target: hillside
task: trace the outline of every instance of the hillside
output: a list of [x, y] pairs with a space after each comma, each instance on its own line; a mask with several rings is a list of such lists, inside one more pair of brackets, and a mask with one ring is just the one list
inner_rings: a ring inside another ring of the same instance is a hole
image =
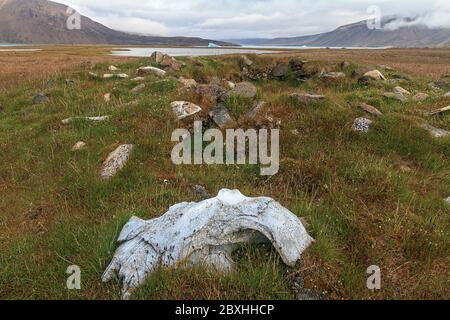
[[[296, 46], [323, 47], [391, 47], [408, 48], [431, 47], [446, 47], [450, 46], [450, 29], [431, 29], [421, 26], [402, 27], [394, 30], [383, 29], [377, 30], [368, 30], [366, 20], [352, 24], [342, 26], [332, 31], [316, 35], [296, 37], [268, 39], [249, 39], [231, 40], [237, 43], [244, 45]], [[384, 19], [384, 25], [394, 21], [396, 18]]]
[[44, 0], [0, 0], [0, 42], [9, 43], [42, 44], [102, 44], [135, 45], [145, 44], [152, 45], [192, 45], [205, 46], [212, 42], [222, 45], [226, 45], [226, 43], [198, 38], [180, 37], [171, 37], [141, 36], [113, 30], [84, 16], [81, 17], [81, 24], [82, 28], [79, 30], [71, 30], [67, 29], [66, 24], [68, 18], [66, 5]]

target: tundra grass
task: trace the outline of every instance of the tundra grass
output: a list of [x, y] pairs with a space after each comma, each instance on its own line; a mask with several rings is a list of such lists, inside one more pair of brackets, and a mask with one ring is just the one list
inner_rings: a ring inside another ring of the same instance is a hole
[[[429, 92], [430, 100], [419, 103], [412, 100], [402, 103], [380, 97], [383, 92], [391, 90], [396, 85], [375, 83], [362, 85], [350, 77], [330, 83], [317, 78], [300, 83], [291, 79], [255, 81], [259, 99], [267, 102], [257, 119], [268, 125], [279, 124], [281, 129], [281, 171], [273, 177], [261, 177], [256, 166], [174, 166], [170, 157], [173, 145], [170, 140], [172, 131], [184, 125], [174, 118], [169, 106], [173, 100], [196, 99], [195, 95], [184, 91], [174, 77], [182, 76], [204, 82], [216, 79], [241, 80], [238, 58], [200, 58], [205, 67], [195, 66], [186, 58], [187, 67], [179, 72], [170, 72], [168, 78], [146, 77], [144, 91], [136, 96], [129, 91], [136, 85], [129, 80], [90, 79], [84, 67], [77, 71], [31, 81], [4, 92], [0, 97], [0, 263], [0, 299], [120, 299], [120, 284], [117, 280], [107, 284], [101, 283], [101, 276], [117, 248], [116, 239], [124, 224], [133, 216], [149, 219], [161, 216], [172, 204], [198, 200], [191, 187], [202, 183], [213, 195], [223, 188], [236, 188], [248, 196], [270, 196], [303, 219], [316, 242], [307, 250], [298, 266], [287, 269], [271, 248], [246, 247], [235, 254], [236, 269], [228, 274], [220, 274], [199, 266], [182, 269], [158, 270], [135, 295], [135, 299], [295, 299], [291, 281], [294, 273], [302, 276], [306, 287], [329, 299], [449, 299], [449, 206], [442, 200], [450, 195], [450, 138], [435, 139], [418, 126], [422, 120], [449, 131], [450, 117], [425, 118], [423, 113], [448, 104], [439, 92], [430, 92], [425, 79], [414, 79], [400, 84], [408, 90]], [[106, 182], [99, 179], [99, 169], [107, 154], [123, 143], [133, 143], [136, 147], [127, 166], [114, 178]], [[366, 289], [367, 267], [378, 264], [382, 271], [382, 289], [374, 292]], [[325, 94], [327, 100], [305, 106], [289, 98], [289, 94], [298, 91]], [[66, 269], [70, 264], [81, 267], [81, 290], [68, 290]], [[363, 116], [375, 121], [367, 135], [354, 133], [351, 128], [354, 118]], [[98, 123], [76, 121], [69, 125], [62, 125], [61, 120], [69, 117], [111, 115], [110, 120]], [[226, 102], [234, 116], [238, 117], [251, 107], [251, 102], [241, 99], [232, 99]], [[121, 71], [133, 75], [138, 66], [149, 65], [145, 58], [117, 65]], [[362, 102], [370, 103], [384, 112], [382, 117], [374, 118], [355, 107]], [[46, 92], [51, 96], [48, 103], [33, 106], [31, 97], [38, 92]], [[73, 153], [70, 148], [79, 140], [87, 142], [87, 149]], [[275, 58], [251, 57], [260, 67], [274, 62]], [[91, 70], [100, 74], [107, 73], [107, 64], [97, 64]], [[339, 66], [323, 61], [319, 65], [334, 70]], [[103, 99], [104, 93], [112, 93], [112, 100], [107, 104]], [[74, 85], [64, 84], [67, 78], [74, 79]], [[240, 123], [248, 128], [255, 123]]]

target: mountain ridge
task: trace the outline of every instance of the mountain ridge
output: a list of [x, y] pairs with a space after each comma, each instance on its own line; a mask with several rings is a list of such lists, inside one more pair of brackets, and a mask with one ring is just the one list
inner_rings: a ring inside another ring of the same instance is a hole
[[56, 2], [44, 0], [0, 0], [0, 43], [37, 44], [103, 44], [126, 45], [181, 45], [204, 46], [212, 42], [225, 46], [231, 44], [225, 42], [193, 37], [166, 37], [138, 35], [115, 30], [109, 28], [85, 16], [81, 15], [81, 30], [69, 30], [66, 25], [69, 16], [67, 13], [68, 6]]
[[249, 39], [237, 39], [227, 40], [243, 45], [297, 46], [320, 47], [391, 47], [408, 48], [431, 47], [446, 47], [450, 46], [450, 29], [446, 28], [432, 29], [421, 26], [416, 26], [402, 27], [392, 30], [386, 28], [390, 23], [395, 22], [397, 18], [384, 18], [382, 25], [383, 29], [369, 29], [365, 20], [354, 23], [341, 26], [331, 31], [318, 34], [295, 37], [283, 37], [268, 39], [261, 38]]

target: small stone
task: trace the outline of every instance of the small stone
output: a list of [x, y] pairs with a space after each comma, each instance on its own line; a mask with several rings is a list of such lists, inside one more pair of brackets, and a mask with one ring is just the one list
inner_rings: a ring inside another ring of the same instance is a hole
[[393, 90], [393, 92], [396, 93], [404, 95], [410, 95], [411, 93], [403, 88], [399, 86], [395, 87]]
[[111, 101], [112, 94], [110, 93], [105, 93], [103, 97], [105, 102], [108, 103]]
[[243, 65], [248, 67], [253, 65], [253, 61], [248, 58], [247, 56], [243, 55], [241, 57], [241, 62]]
[[131, 92], [134, 94], [138, 94], [144, 90], [146, 86], [145, 84], [141, 84], [137, 86], [132, 89]]
[[305, 104], [307, 103], [320, 101], [325, 99], [325, 96], [306, 93], [294, 93], [289, 96], [296, 99], [300, 102]]
[[334, 79], [345, 78], [346, 76], [346, 74], [342, 72], [327, 72], [329, 73], [325, 73], [320, 76], [321, 78], [330, 79]]
[[363, 103], [358, 106], [358, 107], [363, 110], [373, 115], [378, 116], [382, 116], [383, 114], [375, 107], [365, 103]]
[[103, 77], [103, 79], [110, 79], [114, 77], [116, 75], [112, 74], [104, 74]]
[[266, 103], [264, 101], [260, 101], [246, 114], [245, 114], [244, 118], [247, 119], [255, 119], [258, 114], [264, 107]]
[[447, 202], [446, 203], [450, 205], [450, 197], [449, 197], [443, 201]]
[[383, 95], [386, 98], [391, 99], [395, 99], [402, 102], [406, 102], [408, 99], [403, 94], [399, 93], [389, 92], [383, 93]]
[[67, 125], [71, 123], [76, 120], [84, 120], [94, 122], [100, 122], [108, 120], [111, 116], [100, 116], [98, 117], [75, 117], [69, 118], [62, 120], [62, 124]]
[[257, 94], [257, 89], [252, 83], [248, 82], [243, 82], [236, 84], [236, 87], [223, 95], [223, 99], [224, 99], [237, 96], [245, 98], [254, 98]]
[[425, 93], [417, 93], [417, 94], [413, 96], [413, 98], [414, 100], [419, 102], [427, 100], [429, 97], [429, 95]]
[[231, 115], [230, 115], [228, 110], [224, 104], [218, 104], [209, 114], [210, 116], [218, 126], [222, 129], [223, 129], [230, 126], [235, 122]]
[[353, 127], [352, 127], [354, 131], [366, 133], [369, 133], [370, 125], [374, 122], [366, 118], [356, 118], [354, 122]]
[[450, 92], [447, 92], [447, 93], [442, 96], [444, 97], [450, 97]]
[[420, 126], [429, 132], [433, 137], [437, 138], [441, 138], [450, 136], [450, 132], [443, 129], [433, 127], [433, 126], [426, 124], [424, 124]]
[[149, 66], [145, 66], [147, 67], [141, 67], [137, 69], [137, 75], [139, 76], [143, 76], [149, 74], [153, 74], [159, 77], [163, 77], [166, 75], [166, 71], [165, 71], [161, 69]]
[[49, 97], [47, 93], [37, 93], [33, 98], [33, 104], [41, 104], [46, 103], [50, 101]]
[[90, 72], [88, 73], [90, 77], [94, 78], [98, 78], [100, 76], [98, 74], [93, 72]]
[[186, 79], [182, 77], [181, 76], [178, 80], [183, 86], [188, 88], [192, 88], [197, 86], [197, 82], [193, 79]]
[[116, 66], [112, 65], [108, 67], [108, 70], [113, 72], [119, 70]]
[[81, 141], [77, 142], [72, 148], [72, 151], [79, 151], [85, 149], [87, 145], [85, 142]]
[[143, 77], [136, 77], [132, 79], [131, 80], [131, 81], [136, 82], [144, 81], [146, 79]]
[[236, 86], [236, 84], [234, 82], [225, 80], [224, 83], [225, 87], [230, 90], [235, 88]]
[[207, 192], [206, 188], [200, 185], [195, 185], [193, 189], [195, 194], [199, 196], [202, 200], [204, 200], [212, 198], [212, 196]]
[[374, 80], [386, 80], [386, 79], [382, 73], [378, 70], [372, 70], [367, 72], [362, 76], [365, 78], [373, 79]]
[[194, 115], [202, 111], [201, 107], [198, 106], [190, 102], [182, 101], [176, 101], [171, 103], [171, 107], [174, 113], [175, 113], [179, 120], [181, 120]]
[[114, 151], [108, 155], [107, 159], [104, 162], [100, 173], [101, 179], [105, 180], [109, 179], [116, 175], [118, 172], [124, 168], [134, 147], [134, 146], [130, 144], [126, 144], [120, 146]]
[[120, 79], [126, 79], [130, 77], [126, 74], [122, 73], [118, 74], [115, 76]]
[[289, 70], [289, 68], [288, 64], [277, 64], [272, 71], [272, 76], [276, 78], [282, 78], [286, 76]]
[[71, 79], [66, 79], [65, 82], [66, 85], [71, 86], [75, 85], [75, 81]]

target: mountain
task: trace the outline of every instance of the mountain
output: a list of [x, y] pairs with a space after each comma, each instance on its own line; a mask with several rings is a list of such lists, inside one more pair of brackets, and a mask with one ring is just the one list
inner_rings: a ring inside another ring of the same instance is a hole
[[408, 25], [407, 23], [401, 24], [396, 22], [410, 22], [414, 20], [408, 19], [390, 18], [384, 18], [382, 24], [383, 29], [372, 30], [367, 27], [367, 21], [363, 21], [339, 27], [333, 31], [316, 35], [286, 38], [264, 39], [246, 39], [230, 40], [236, 43], [243, 45], [285, 46], [331, 47], [398, 47], [402, 48], [415, 47], [446, 47], [450, 46], [450, 29], [446, 28], [438, 28], [431, 29], [424, 26], [410, 24], [407, 26], [392, 28], [393, 25]]
[[45, 0], [0, 0], [0, 43], [51, 44], [106, 44], [129, 45], [179, 45], [206, 46], [210, 43], [213, 42], [219, 45], [229, 45], [228, 43], [198, 38], [180, 37], [168, 37], [146, 36], [139, 35], [113, 30], [84, 16], [81, 16], [81, 30], [69, 30], [67, 27], [67, 21], [69, 16], [66, 5], [61, 4]]

